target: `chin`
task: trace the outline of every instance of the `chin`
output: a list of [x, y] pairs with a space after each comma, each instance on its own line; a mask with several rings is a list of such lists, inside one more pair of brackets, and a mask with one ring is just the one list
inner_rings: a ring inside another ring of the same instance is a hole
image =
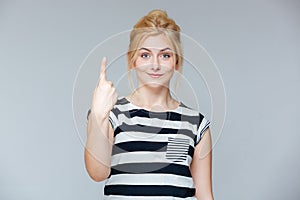
[[167, 86], [165, 84], [154, 82], [147, 82], [149, 83], [144, 83], [145, 88], [146, 87], [153, 88], [164, 88]]

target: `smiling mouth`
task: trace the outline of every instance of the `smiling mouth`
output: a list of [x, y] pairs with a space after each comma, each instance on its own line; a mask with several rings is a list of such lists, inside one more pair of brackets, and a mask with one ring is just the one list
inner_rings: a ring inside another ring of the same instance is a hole
[[154, 78], [158, 78], [162, 76], [164, 74], [153, 74], [149, 73], [147, 74]]

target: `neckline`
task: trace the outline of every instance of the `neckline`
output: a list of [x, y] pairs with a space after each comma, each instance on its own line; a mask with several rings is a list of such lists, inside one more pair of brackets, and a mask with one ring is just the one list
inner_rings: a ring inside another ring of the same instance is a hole
[[124, 96], [123, 96], [122, 100], [123, 98], [126, 102], [127, 103], [131, 105], [133, 107], [142, 111], [145, 111], [151, 113], [162, 114], [168, 112], [172, 112], [179, 111], [180, 107], [184, 104], [180, 101], [179, 100], [179, 105], [175, 108], [170, 110], [160, 111], [152, 111], [142, 107], [136, 105], [132, 103]]

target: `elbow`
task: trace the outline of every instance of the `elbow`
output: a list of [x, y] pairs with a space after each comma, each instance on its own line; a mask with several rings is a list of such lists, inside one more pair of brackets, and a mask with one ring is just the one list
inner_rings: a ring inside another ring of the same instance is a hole
[[99, 172], [96, 171], [92, 172], [88, 170], [87, 169], [90, 178], [94, 181], [96, 182], [100, 182], [105, 180], [109, 177], [110, 173], [109, 170], [107, 170], [104, 172], [99, 173]]
[[96, 182], [100, 182], [106, 180], [110, 175], [110, 167], [104, 165], [100, 163], [91, 156], [90, 155], [88, 152], [85, 152], [85, 167], [88, 174], [90, 178]]
[[100, 182], [106, 180], [108, 176], [98, 175], [89, 175], [92, 180], [96, 182]]

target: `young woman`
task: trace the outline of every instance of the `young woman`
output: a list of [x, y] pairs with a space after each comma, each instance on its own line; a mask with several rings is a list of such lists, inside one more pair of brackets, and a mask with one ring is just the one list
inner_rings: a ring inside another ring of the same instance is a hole
[[211, 147], [210, 122], [200, 113], [190, 108], [183, 103], [176, 100], [170, 94], [170, 81], [176, 69], [180, 73], [182, 69], [182, 52], [179, 26], [169, 17], [165, 11], [153, 10], [138, 21], [131, 32], [129, 49], [127, 54], [128, 64], [128, 70], [135, 70], [138, 86], [132, 93], [119, 98], [112, 82], [106, 79], [106, 58], [102, 60], [98, 85], [94, 91], [91, 108], [88, 113], [87, 138], [85, 153], [85, 162], [86, 168], [91, 178], [96, 181], [105, 181], [104, 195], [106, 199], [190, 199], [213, 200], [211, 173], [212, 158]]

